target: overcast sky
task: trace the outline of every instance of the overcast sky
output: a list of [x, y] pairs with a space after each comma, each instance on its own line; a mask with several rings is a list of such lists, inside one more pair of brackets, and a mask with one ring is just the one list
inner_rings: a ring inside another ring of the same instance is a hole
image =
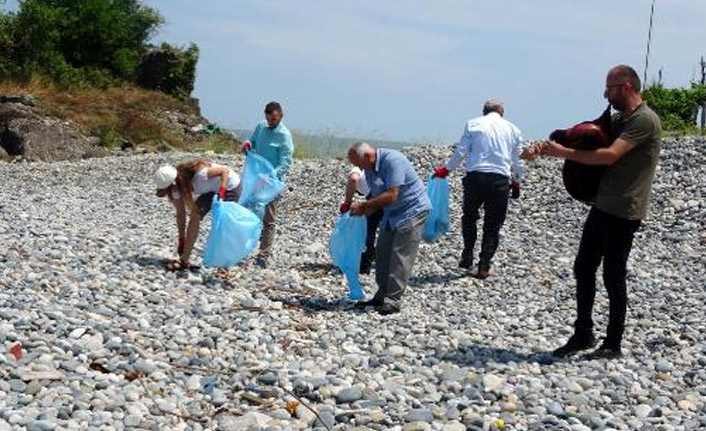
[[[622, 62], [633, 66], [643, 76], [651, 0], [505, 0], [483, 1], [461, 0], [330, 0], [148, 0], [144, 2], [158, 10], [167, 21], [154, 39], [182, 44], [197, 42], [201, 50], [195, 93], [207, 117], [225, 126], [251, 128], [262, 116], [262, 109], [269, 100], [281, 101], [285, 109], [285, 121], [291, 128], [306, 131], [327, 131], [342, 135], [421, 141], [440, 140], [448, 143], [457, 140], [466, 119], [479, 114], [484, 100], [493, 97], [506, 102], [506, 116], [530, 138], [544, 138], [551, 130], [597, 116], [604, 107], [603, 92], [606, 70]], [[698, 76], [700, 57], [706, 53], [706, 0], [657, 0], [648, 81], [662, 68], [666, 86], [684, 86]]]

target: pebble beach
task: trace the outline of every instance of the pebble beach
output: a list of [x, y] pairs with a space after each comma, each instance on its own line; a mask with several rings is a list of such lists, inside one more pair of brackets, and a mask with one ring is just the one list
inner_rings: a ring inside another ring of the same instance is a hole
[[[173, 207], [156, 197], [151, 175], [161, 164], [181, 162], [200, 155], [181, 153], [128, 155], [58, 163], [0, 163], [0, 430], [222, 430], [226, 431], [353, 430], [453, 431], [474, 430], [631, 430], [682, 431], [706, 428], [706, 140], [691, 138], [664, 141], [648, 217], [637, 234], [628, 265], [628, 315], [622, 357], [615, 360], [555, 359], [548, 353], [571, 336], [575, 305], [572, 266], [588, 206], [571, 199], [561, 185], [561, 161], [545, 158], [528, 163], [521, 199], [511, 201], [490, 278], [480, 281], [456, 267], [461, 250], [461, 172], [451, 173], [451, 230], [436, 243], [422, 245], [400, 314], [385, 316], [353, 309], [343, 276], [331, 263], [328, 245], [350, 165], [343, 159], [295, 160], [280, 207], [273, 259], [267, 270], [247, 259], [221, 278], [208, 267], [178, 272], [165, 271], [163, 261], [176, 256], [176, 230]], [[450, 147], [408, 147], [404, 151], [423, 178], [450, 155]], [[607, 322], [607, 297], [599, 276], [594, 318], [597, 334], [603, 336]], [[203, 221], [192, 263], [200, 263], [211, 216]], [[244, 158], [239, 155], [212, 155], [212, 159], [241, 171]], [[375, 292], [374, 274], [360, 277], [368, 296]]]

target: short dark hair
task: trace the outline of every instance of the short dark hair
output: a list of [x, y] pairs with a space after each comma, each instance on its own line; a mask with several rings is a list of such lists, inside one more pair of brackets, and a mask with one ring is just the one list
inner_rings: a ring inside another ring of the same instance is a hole
[[283, 111], [281, 105], [277, 102], [272, 101], [267, 104], [264, 110], [265, 114], [270, 114], [276, 111], [280, 112], [281, 114]]
[[630, 83], [633, 88], [636, 92], [641, 92], [641, 82], [639, 77], [636, 71], [631, 67], [627, 65], [620, 65], [613, 68], [612, 70], [616, 77], [622, 82], [626, 82]]

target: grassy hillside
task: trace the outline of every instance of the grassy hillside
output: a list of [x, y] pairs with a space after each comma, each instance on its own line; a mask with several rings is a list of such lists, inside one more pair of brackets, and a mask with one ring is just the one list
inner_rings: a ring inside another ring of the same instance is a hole
[[110, 149], [125, 147], [141, 147], [147, 151], [160, 151], [172, 149], [196, 151], [201, 150], [212, 150], [218, 152], [234, 151], [239, 146], [230, 133], [219, 133], [211, 134], [191, 132], [190, 128], [208, 124], [207, 120], [200, 116], [196, 107], [188, 102], [156, 91], [147, 90], [133, 86], [112, 87], [105, 89], [60, 89], [44, 80], [36, 78], [25, 84], [19, 84], [8, 82], [0, 82], [0, 94], [30, 94], [38, 100], [37, 106], [48, 115], [72, 122], [86, 135], [100, 138], [101, 144]]

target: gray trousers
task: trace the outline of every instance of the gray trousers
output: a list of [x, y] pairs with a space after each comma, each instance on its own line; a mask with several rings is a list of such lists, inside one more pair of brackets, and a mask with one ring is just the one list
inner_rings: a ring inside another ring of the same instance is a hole
[[417, 255], [427, 214], [426, 210], [396, 229], [391, 229], [387, 226], [381, 226], [376, 248], [376, 280], [378, 287], [374, 299], [399, 307]]
[[263, 219], [263, 225], [259, 249], [259, 255], [267, 260], [271, 255], [271, 248], [274, 241], [275, 233], [275, 221], [277, 210], [277, 206], [281, 196], [279, 196], [266, 206], [265, 213]]

